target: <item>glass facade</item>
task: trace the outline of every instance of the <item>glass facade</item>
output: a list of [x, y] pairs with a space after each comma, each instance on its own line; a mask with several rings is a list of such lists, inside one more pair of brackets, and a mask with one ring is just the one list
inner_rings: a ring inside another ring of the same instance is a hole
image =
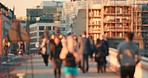
[[44, 30], [44, 26], [39, 26], [39, 30]]

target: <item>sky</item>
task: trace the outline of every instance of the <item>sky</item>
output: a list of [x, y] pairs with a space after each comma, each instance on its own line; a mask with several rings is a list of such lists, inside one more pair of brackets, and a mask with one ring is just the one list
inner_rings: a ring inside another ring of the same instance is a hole
[[14, 9], [12, 8], [15, 7], [15, 13], [17, 17], [26, 16], [26, 8], [33, 8], [37, 6], [38, 4], [39, 6], [42, 1], [67, 1], [65, 0], [0, 0], [0, 2], [10, 9]]

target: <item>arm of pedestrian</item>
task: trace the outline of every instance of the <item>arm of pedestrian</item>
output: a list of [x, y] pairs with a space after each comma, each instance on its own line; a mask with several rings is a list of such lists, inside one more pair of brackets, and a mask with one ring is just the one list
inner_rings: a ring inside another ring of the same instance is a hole
[[73, 52], [74, 58], [75, 56], [75, 60], [77, 63], [81, 60], [80, 59], [77, 52]]
[[63, 47], [60, 54], [60, 59], [63, 59], [61, 60], [65, 59], [68, 52], [68, 50], [64, 47]]
[[135, 61], [137, 65], [140, 61], [141, 57], [140, 55], [136, 55], [135, 57]]
[[139, 63], [141, 58], [139, 48], [140, 47], [136, 46], [137, 48], [136, 47], [135, 59], [136, 64], [138, 64]]
[[118, 51], [117, 58], [120, 65], [121, 63], [120, 61], [123, 57], [121, 49], [121, 44], [119, 44], [118, 47]]
[[41, 44], [41, 48], [45, 46], [45, 40], [44, 38]]

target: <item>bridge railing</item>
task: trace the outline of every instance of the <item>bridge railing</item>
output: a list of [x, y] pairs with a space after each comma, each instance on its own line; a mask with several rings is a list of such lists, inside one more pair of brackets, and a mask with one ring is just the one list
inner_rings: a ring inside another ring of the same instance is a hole
[[[146, 57], [142, 57], [140, 62], [136, 67], [135, 76], [134, 74], [135, 78], [148, 78], [148, 58]], [[120, 69], [120, 66], [117, 60], [117, 49], [111, 48], [109, 50], [109, 56], [107, 58], [108, 63], [109, 61], [109, 65], [110, 69], [114, 71], [119, 73]]]

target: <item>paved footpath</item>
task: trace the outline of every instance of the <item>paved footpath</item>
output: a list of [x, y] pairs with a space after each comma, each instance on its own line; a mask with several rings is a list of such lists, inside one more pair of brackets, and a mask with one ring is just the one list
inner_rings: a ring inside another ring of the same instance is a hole
[[[31, 63], [31, 59], [30, 59], [26, 61], [24, 61], [24, 63], [20, 66], [16, 67], [15, 70], [14, 70], [10, 72], [11, 74], [11, 76], [18, 74], [22, 74], [22, 73], [26, 75], [26, 77], [24, 78], [54, 78], [53, 70], [52, 68], [52, 64], [49, 63], [49, 66], [45, 66], [43, 62], [42, 57], [38, 55], [39, 56], [34, 56], [32, 59], [33, 71], [32, 68]], [[118, 76], [117, 74], [113, 72], [108, 69], [107, 72], [108, 73], [95, 73], [97, 72], [96, 67], [96, 63], [94, 62], [90, 62], [90, 68], [89, 72], [84, 74], [79, 71], [79, 76], [76, 78], [119, 78], [119, 74]], [[62, 77], [60, 78], [65, 78], [63, 73], [62, 72]], [[8, 78], [6, 75], [5, 78]], [[14, 77], [12, 78], [16, 78], [18, 77]]]

